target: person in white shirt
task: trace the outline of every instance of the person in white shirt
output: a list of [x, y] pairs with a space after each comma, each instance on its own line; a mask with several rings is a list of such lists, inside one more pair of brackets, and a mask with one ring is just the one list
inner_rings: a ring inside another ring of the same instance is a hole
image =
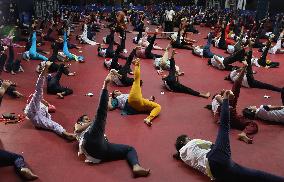
[[199, 139], [191, 139], [186, 135], [182, 135], [177, 138], [175, 145], [177, 152], [174, 157], [181, 160], [188, 165], [197, 170], [201, 172], [207, 176], [212, 180], [231, 182], [284, 182], [284, 178], [282, 177], [271, 174], [261, 171], [244, 167], [232, 161], [229, 135], [230, 129], [229, 99], [234, 97], [232, 91], [226, 90], [223, 96], [224, 98], [221, 110], [221, 123], [218, 132], [216, 140], [214, 145], [212, 142]]
[[284, 123], [284, 88], [282, 88], [281, 96], [282, 100], [282, 106], [263, 105], [261, 105], [258, 109], [256, 106], [252, 106], [244, 108], [243, 111], [243, 115], [248, 118], [251, 119], [259, 119], [276, 123]]
[[173, 20], [175, 13], [175, 11], [171, 9], [172, 10], [166, 10], [165, 13], [165, 27], [164, 31], [167, 32], [173, 32], [174, 29]]
[[93, 122], [85, 115], [80, 118], [75, 125], [75, 132], [78, 136], [79, 146], [79, 151], [78, 155], [85, 155], [85, 162], [97, 164], [102, 162], [106, 162], [118, 160], [127, 160], [132, 169], [133, 177], [147, 177], [150, 173], [150, 169], [144, 169], [139, 163], [137, 153], [134, 147], [126, 145], [110, 143], [105, 136], [105, 130], [108, 107], [108, 91], [107, 87], [111, 79], [109, 74], [105, 80], [103, 86], [99, 103], [97, 110], [96, 116]]

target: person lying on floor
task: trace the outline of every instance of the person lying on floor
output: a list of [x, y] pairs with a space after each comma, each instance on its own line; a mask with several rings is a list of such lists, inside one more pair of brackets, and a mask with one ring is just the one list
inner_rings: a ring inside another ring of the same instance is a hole
[[212, 180], [228, 182], [284, 182], [284, 178], [282, 177], [271, 174], [261, 171], [244, 167], [234, 162], [231, 155], [231, 151], [229, 135], [230, 131], [230, 118], [229, 103], [229, 99], [234, 97], [232, 91], [226, 90], [223, 95], [223, 103], [221, 107], [221, 117], [220, 124], [216, 140], [214, 145], [212, 142], [199, 139], [191, 139], [186, 135], [180, 135], [176, 140], [175, 147], [178, 153], [174, 154], [175, 159], [181, 160], [192, 168], [196, 169], [202, 173], [207, 176]]
[[[251, 65], [252, 53], [252, 42], [250, 39], [249, 44], [249, 50], [245, 57], [246, 62], [247, 66], [248, 64], [246, 74], [243, 78], [242, 82], [242, 86], [249, 88], [256, 88], [270, 90], [278, 92], [281, 92], [282, 89], [278, 87], [256, 80], [255, 79], [253, 75], [252, 64]], [[225, 77], [225, 80], [229, 80], [230, 81], [235, 82], [239, 76], [237, 75], [239, 75], [241, 71], [239, 68], [238, 70], [234, 70], [228, 75], [230, 76]]]
[[36, 71], [37, 73], [41, 73], [43, 69], [44, 69], [47, 64], [48, 68], [48, 73], [53, 73], [58, 72], [59, 69], [61, 65], [64, 65], [63, 70], [63, 74], [65, 74], [67, 76], [75, 76], [75, 72], [70, 72], [69, 67], [68, 67], [62, 63], [60, 64], [54, 63], [56, 62], [47, 61], [46, 62], [42, 62], [36, 67]]
[[[123, 66], [119, 64], [118, 60], [121, 49], [120, 45], [118, 45], [113, 58], [108, 60], [106, 59], [104, 60], [104, 64], [105, 68], [107, 68], [109, 70], [113, 69], [118, 70], [120, 70], [122, 67]], [[135, 54], [136, 50], [134, 48], [127, 59], [130, 58], [131, 58], [131, 62]]]
[[170, 59], [170, 66], [169, 75], [167, 76], [163, 76], [162, 80], [163, 80], [165, 87], [170, 91], [180, 93], [184, 93], [196, 96], [205, 98], [209, 98], [210, 97], [210, 93], [209, 92], [204, 94], [196, 91], [179, 83], [178, 76], [176, 76], [175, 62], [174, 60], [175, 50], [173, 50], [172, 55]]
[[243, 109], [243, 114], [246, 118], [253, 119], [259, 119], [275, 123], [279, 123], [283, 124], [284, 122], [284, 88], [282, 88], [281, 95], [282, 102], [282, 106], [263, 105], [262, 105], [258, 108], [255, 106], [250, 106]]
[[99, 44], [94, 41], [89, 39], [87, 35], [88, 35], [88, 28], [87, 24], [84, 24], [84, 29], [82, 34], [78, 36], [77, 35], [77, 39], [81, 42], [79, 43], [83, 44], [96, 45]]
[[60, 81], [61, 77], [64, 71], [66, 75], [66, 68], [64, 64], [61, 64], [58, 69], [57, 73], [53, 76], [48, 75], [50, 76], [47, 79], [47, 93], [49, 94], [56, 95], [60, 98], [62, 99], [66, 96], [73, 94], [73, 90], [67, 87], [65, 87], [61, 86]]
[[36, 32], [35, 31], [32, 33], [32, 37], [31, 39], [32, 43], [30, 48], [29, 51], [24, 52], [23, 54], [23, 58], [28, 60], [32, 59], [33, 60], [38, 60], [47, 61], [48, 59], [48, 58], [38, 53], [37, 50], [36, 46], [37, 46], [36, 36]]
[[[115, 54], [115, 51], [113, 49], [114, 43], [114, 39], [111, 38], [111, 42], [110, 42], [108, 47], [107, 48], [103, 48], [102, 45], [103, 44], [99, 44], [97, 51], [98, 51], [98, 56], [106, 58], [114, 58]], [[119, 51], [119, 53], [123, 50], [122, 49], [121, 45], [118, 45], [116, 51]], [[122, 55], [122, 54], [118, 54], [118, 57], [124, 59], [126, 59], [126, 56]], [[123, 40], [120, 42], [123, 43]]]
[[49, 111], [53, 110], [54, 112], [55, 108], [55, 107], [43, 99], [43, 87], [46, 75], [48, 71], [47, 65], [46, 67], [39, 76], [39, 77], [36, 84], [36, 89], [34, 93], [30, 97], [24, 110], [24, 112], [29, 119], [36, 128], [41, 129], [50, 130], [67, 140], [71, 141], [75, 139], [75, 135], [71, 133], [66, 132], [66, 130], [59, 124], [51, 119], [51, 114], [50, 116]]
[[78, 155], [85, 155], [85, 162], [90, 163], [99, 164], [97, 163], [108, 162], [118, 160], [126, 160], [132, 169], [133, 177], [147, 177], [150, 173], [150, 169], [145, 169], [139, 164], [137, 153], [134, 147], [122, 144], [118, 144], [110, 143], [106, 138], [105, 134], [105, 130], [108, 108], [109, 97], [108, 90], [108, 85], [111, 80], [110, 75], [108, 75], [105, 80], [103, 86], [101, 93], [100, 100], [98, 105], [96, 114], [95, 118], [92, 122], [87, 115], [81, 116], [77, 121], [75, 125], [75, 132], [77, 136], [79, 143], [79, 150]]
[[189, 50], [193, 50], [193, 45], [190, 45], [184, 41], [184, 39], [181, 35], [181, 30], [179, 30], [177, 34], [173, 34], [170, 36], [171, 44], [172, 48], [183, 49]]
[[243, 42], [244, 34], [243, 30], [244, 32], [244, 28], [242, 25], [241, 31], [239, 37], [237, 37], [237, 42], [233, 45], [228, 45], [227, 47], [227, 51], [230, 55], [231, 54], [240, 50], [243, 48]]
[[[165, 51], [163, 57], [159, 58], [156, 58], [154, 61], [154, 67], [158, 70], [158, 74], [162, 74], [163, 72], [163, 70], [170, 70], [170, 62], [168, 54], [169, 51], [168, 50], [170, 46], [169, 44]], [[181, 72], [179, 66], [175, 65], [176, 73], [179, 77], [180, 76], [184, 75], [184, 72]]]
[[211, 44], [212, 40], [213, 34], [210, 32], [208, 36], [208, 40], [206, 45], [202, 47], [203, 46], [194, 46], [192, 51], [193, 55], [195, 55], [206, 58], [213, 58], [214, 54], [213, 54], [210, 49], [212, 42]]
[[84, 57], [82, 56], [76, 56], [76, 55], [69, 52], [67, 40], [67, 34], [65, 30], [64, 35], [64, 39], [63, 48], [63, 52], [67, 57], [69, 60], [74, 60], [80, 62], [84, 62]]
[[134, 62], [135, 66], [134, 73], [134, 81], [129, 94], [123, 94], [118, 90], [113, 91], [111, 97], [110, 97], [108, 106], [109, 110], [113, 110], [117, 108], [121, 109], [123, 112], [123, 114], [133, 114], [146, 113], [150, 113], [146, 119], [144, 119], [144, 123], [151, 127], [152, 123], [152, 120], [158, 116], [161, 110], [161, 106], [158, 104], [152, 101], [155, 98], [152, 96], [151, 100], [145, 99], [143, 98], [142, 94], [140, 76], [140, 60], [137, 58]]
[[[284, 33], [284, 28], [282, 32], [281, 32], [279, 37], [275, 45], [273, 46], [271, 46], [271, 40], [272, 42], [271, 38], [272, 40], [275, 36], [274, 34], [270, 35], [269, 40], [270, 38], [270, 41], [268, 53], [273, 54], [282, 54], [284, 53], [284, 49], [282, 49], [281, 41], [282, 41]], [[260, 49], [260, 51], [264, 51], [265, 49], [265, 47], [264, 47]]]
[[149, 59], [153, 59], [163, 57], [160, 55], [152, 53], [153, 48], [156, 38], [156, 34], [157, 36], [158, 29], [156, 29], [156, 31], [153, 37], [151, 37], [149, 41], [149, 45], [146, 48], [139, 46], [136, 47], [136, 56], [139, 58]]
[[[231, 121], [230, 123], [231, 127], [237, 129], [242, 130], [242, 131], [238, 136], [239, 140], [243, 141], [249, 144], [253, 143], [253, 135], [257, 133], [258, 129], [258, 125], [254, 122], [250, 121], [239, 115], [238, 116], [237, 109], [237, 104], [240, 93], [240, 91], [242, 84], [243, 77], [245, 76], [246, 67], [243, 67], [237, 79], [234, 83], [232, 89], [233, 95], [234, 93], [234, 98], [233, 98], [229, 100], [230, 110]], [[211, 109], [215, 118], [217, 123], [221, 122], [220, 121], [220, 114], [221, 106], [223, 102], [224, 98], [223, 97], [224, 90], [222, 90], [219, 94], [215, 95], [212, 100]]]
[[[18, 154], [14, 153], [1, 149], [0, 150], [0, 167], [13, 166], [14, 166], [17, 174], [25, 180], [34, 180], [38, 178], [38, 176], [33, 173], [24, 160], [23, 156], [22, 156]], [[0, 88], [0, 107], [1, 105], [3, 96], [8, 89], [13, 83], [9, 81], [5, 80], [2, 84]]]
[[[16, 89], [17, 85], [15, 83], [11, 82], [12, 83], [7, 89], [5, 93], [11, 97], [15, 98], [19, 98], [24, 97], [24, 95], [18, 91]], [[6, 80], [2, 80], [0, 77], [0, 86], [5, 82], [3, 81], [8, 81]]]
[[[149, 44], [150, 44], [148, 40], [149, 38], [147, 31], [148, 32], [149, 32], [149, 28], [147, 27], [143, 36], [144, 37], [141, 37], [137, 43], [139, 46], [144, 47], [145, 47], [145, 48], [149, 46]], [[158, 46], [157, 47], [154, 43], [153, 48], [155, 50], [164, 50], [164, 49]]]

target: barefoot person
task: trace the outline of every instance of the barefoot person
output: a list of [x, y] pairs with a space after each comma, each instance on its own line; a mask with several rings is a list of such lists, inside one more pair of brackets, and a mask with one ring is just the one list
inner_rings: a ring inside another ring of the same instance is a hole
[[111, 80], [110, 75], [108, 75], [105, 80], [103, 86], [99, 103], [95, 119], [91, 123], [91, 121], [85, 114], [80, 118], [75, 125], [75, 132], [77, 133], [79, 141], [79, 155], [83, 154], [86, 158], [85, 162], [93, 163], [97, 164], [97, 163], [113, 161], [118, 160], [127, 160], [132, 170], [134, 177], [147, 177], [150, 173], [150, 169], [144, 169], [139, 163], [137, 154], [136, 149], [132, 147], [127, 145], [110, 143], [104, 136], [108, 109], [108, 101], [109, 97], [108, 90], [108, 85]]
[[214, 145], [212, 142], [199, 139], [191, 139], [186, 135], [182, 135], [178, 137], [175, 144], [177, 152], [174, 156], [178, 159], [180, 159], [190, 166], [198, 170], [210, 178], [211, 180], [231, 182], [284, 182], [284, 178], [282, 177], [271, 174], [261, 171], [244, 167], [236, 163], [232, 159], [231, 154], [230, 139], [229, 141], [230, 123], [229, 99], [233, 97], [233, 93], [229, 90], [224, 92], [223, 98], [224, 98], [221, 110], [221, 119], [218, 134]]
[[[245, 66], [241, 71], [237, 80], [234, 82], [232, 90], [233, 94], [234, 94], [234, 98], [230, 100], [230, 107], [231, 121], [230, 123], [232, 128], [238, 129], [243, 131], [238, 135], [239, 140], [241, 140], [249, 144], [253, 143], [253, 135], [258, 132], [258, 126], [255, 122], [248, 120], [241, 116], [237, 114], [237, 104], [240, 93], [240, 90], [242, 85], [242, 81], [245, 74], [246, 68]], [[212, 111], [214, 115], [214, 116], [217, 120], [217, 123], [219, 123], [221, 106], [223, 102], [224, 99], [222, 95], [223, 91], [219, 94], [215, 95], [212, 101]]]
[[175, 52], [173, 49], [171, 60], [170, 58], [170, 68], [169, 75], [165, 77], [165, 75], [162, 79], [166, 88], [171, 91], [173, 92], [184, 93], [196, 96], [205, 98], [209, 98], [210, 96], [210, 92], [203, 94], [194, 90], [179, 83], [178, 78], [176, 75], [177, 71], [176, 70], [174, 58]]
[[71, 140], [71, 141], [75, 139], [75, 135], [71, 133], [66, 132], [66, 130], [59, 124], [51, 119], [51, 115], [48, 113], [48, 109], [52, 106], [46, 102], [43, 98], [43, 88], [45, 77], [47, 73], [47, 67], [45, 67], [45, 68], [41, 74], [40, 74], [36, 84], [36, 88], [35, 92], [32, 96], [31, 99], [26, 106], [25, 110], [24, 111], [26, 115], [30, 120], [36, 128], [50, 130], [61, 136], [67, 140]]
[[133, 114], [146, 113], [150, 113], [149, 116], [143, 121], [149, 126], [153, 125], [152, 124], [152, 120], [158, 116], [161, 110], [161, 106], [155, 102], [153, 102], [153, 96], [149, 101], [148, 99], [144, 99], [142, 95], [140, 76], [140, 59], [136, 58], [138, 59], [135, 60], [134, 81], [129, 94], [122, 94], [121, 92], [117, 90], [113, 91], [111, 99], [109, 101], [109, 110], [113, 110], [117, 108], [119, 108], [124, 111], [122, 112], [125, 114]]

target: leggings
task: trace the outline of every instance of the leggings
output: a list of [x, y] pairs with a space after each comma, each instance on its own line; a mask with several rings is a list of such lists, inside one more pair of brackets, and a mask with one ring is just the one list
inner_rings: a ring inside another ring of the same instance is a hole
[[47, 84], [47, 92], [48, 94], [52, 94], [63, 93], [64, 96], [71, 95], [73, 92], [73, 90], [69, 88], [65, 87], [62, 87], [59, 82], [60, 82], [61, 77], [64, 70], [65, 65], [63, 64], [61, 64], [56, 74], [56, 75], [51, 78], [50, 79]]
[[82, 56], [77, 56], [73, 54], [70, 53], [68, 49], [67, 40], [67, 34], [68, 33], [64, 32], [64, 37], [63, 50], [64, 54], [68, 57], [67, 58], [71, 60], [81, 61], [85, 58]]
[[231, 121], [230, 123], [231, 127], [236, 129], [243, 130], [244, 133], [251, 138], [252, 138], [254, 134], [258, 132], [258, 126], [254, 121], [248, 120], [247, 119], [243, 117], [238, 115], [236, 110], [238, 99], [240, 94], [240, 90], [242, 85], [242, 81], [244, 76], [244, 72], [243, 72], [234, 83], [232, 89], [232, 91], [234, 95], [234, 99], [230, 100], [230, 104], [231, 108], [230, 111], [231, 117]]
[[69, 67], [66, 67], [63, 63], [59, 64], [59, 65], [53, 62], [49, 67], [48, 69], [49, 73], [59, 72], [57, 71], [60, 69], [61, 65], [63, 65], [62, 68], [63, 66], [62, 70], [63, 74], [64, 74], [68, 76], [68, 75], [70, 72], [68, 68]]
[[220, 39], [218, 44], [218, 48], [225, 50], [226, 50], [227, 47], [226, 46], [225, 33], [225, 29], [223, 28], [222, 30]]
[[9, 46], [9, 57], [7, 62], [5, 66], [6, 70], [10, 72], [12, 71], [14, 72], [18, 72], [21, 66], [21, 63], [20, 65], [21, 61], [19, 60], [15, 60], [14, 62], [14, 51], [13, 46]]
[[119, 47], [121, 46], [118, 46], [114, 55], [114, 56], [111, 61], [111, 65], [110, 65], [109, 69], [113, 69], [118, 70], [122, 67], [121, 66], [118, 62], [118, 60], [121, 48]]
[[46, 61], [49, 59], [44, 56], [38, 53], [37, 54], [36, 45], [36, 32], [33, 32], [32, 39], [32, 44], [30, 49], [29, 50], [29, 54], [31, 59], [36, 60], [41, 60]]
[[10, 152], [3, 150], [0, 149], [0, 167], [10, 166], [14, 166], [17, 172], [19, 172], [21, 169], [22, 168], [26, 167], [26, 164], [24, 160], [23, 156], [21, 156], [21, 155]]
[[212, 40], [212, 35], [210, 32], [210, 36], [209, 34], [207, 43], [203, 48], [203, 57], [208, 58], [213, 58], [214, 54], [212, 53], [210, 49]]
[[135, 55], [136, 51], [135, 48], [130, 54], [126, 61], [125, 65], [119, 69], [118, 73], [122, 76], [120, 79], [121, 83], [125, 86], [129, 86], [133, 85], [134, 79], [135, 78], [131, 78], [126, 75], [131, 71], [130, 66]]
[[88, 154], [97, 159], [99, 159], [103, 161], [103, 162], [126, 159], [130, 166], [135, 166], [133, 165], [139, 164], [136, 150], [133, 147], [126, 145], [109, 143], [104, 137], [106, 121], [107, 116], [108, 96], [108, 92], [105, 88], [102, 91], [96, 116], [88, 131], [84, 134], [84, 141], [85, 139], [84, 146], [83, 146]]
[[211, 172], [214, 177], [217, 181], [232, 182], [253, 182], [251, 181], [258, 182], [284, 182], [284, 178], [277, 176], [261, 171], [244, 167], [232, 161], [231, 156], [230, 142], [229, 138], [230, 122], [229, 103], [228, 99], [224, 99], [221, 110], [221, 122], [215, 144], [207, 155]]
[[158, 116], [161, 110], [161, 106], [158, 104], [152, 101], [143, 98], [142, 93], [140, 82], [140, 65], [136, 66], [135, 65], [134, 76], [134, 81], [129, 94], [128, 101], [129, 105], [137, 111], [142, 112], [150, 112], [149, 116], [146, 118], [150, 120], [150, 121], [154, 119], [154, 118]]
[[155, 40], [156, 40], [156, 33], [154, 36], [150, 38], [149, 43], [150, 44], [146, 47], [145, 51], [145, 55], [147, 59], [153, 59], [162, 57], [163, 56], [152, 53], [153, 48]]
[[268, 66], [272, 68], [273, 66], [274, 68], [279, 66], [281, 64], [278, 62], [273, 62], [267, 63], [266, 60], [268, 52], [271, 46], [271, 42], [269, 42], [266, 46], [261, 56], [258, 60], [258, 64], [262, 66], [263, 67]]
[[245, 55], [245, 50], [243, 49], [240, 50], [235, 52], [229, 56], [224, 58], [223, 63], [225, 67], [225, 70], [232, 70], [233, 66], [231, 64], [235, 63], [235, 62], [243, 60], [243, 59]]
[[175, 62], [173, 58], [171, 58], [170, 61], [170, 69], [169, 74], [164, 80], [173, 92], [184, 93], [196, 96], [199, 96], [200, 94], [200, 93], [192, 89], [181, 84], [176, 80], [176, 75], [175, 77], [176, 71], [175, 66]]
[[278, 87], [273, 86], [273, 85], [261, 82], [257, 80], [255, 80], [253, 75], [251, 61], [252, 55], [252, 51], [249, 51], [249, 55], [247, 61], [248, 64], [246, 76], [247, 76], [248, 85], [252, 88], [256, 88], [270, 90], [278, 92], [281, 92], [282, 89]]

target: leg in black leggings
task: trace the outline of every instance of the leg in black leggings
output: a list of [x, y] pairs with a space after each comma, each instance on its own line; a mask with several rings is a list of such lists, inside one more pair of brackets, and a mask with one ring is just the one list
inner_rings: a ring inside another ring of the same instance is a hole
[[59, 69], [55, 76], [51, 78], [48, 82], [47, 87], [47, 91], [49, 94], [53, 94], [62, 93], [63, 96], [71, 95], [73, 92], [73, 90], [69, 88], [65, 87], [63, 87], [60, 85], [60, 81], [64, 68], [63, 70], [64, 66], [65, 65], [61, 64]]
[[148, 58], [150, 59], [157, 58], [163, 57], [161, 55], [153, 54], [152, 51], [156, 38], [156, 34], [152, 37], [151, 38], [149, 42], [149, 44], [145, 50], [145, 53], [147, 57]]
[[22, 168], [26, 167], [26, 164], [23, 157], [21, 155], [9, 152], [4, 150], [0, 150], [0, 167], [9, 166], [14, 166], [18, 173], [21, 169]]
[[234, 63], [238, 61], [240, 61], [244, 59], [245, 54], [245, 50], [243, 49], [240, 50], [236, 52], [235, 52], [229, 56], [224, 58], [223, 63], [225, 67]]
[[120, 43], [121, 50], [122, 52], [125, 48], [126, 34], [125, 30], [124, 32], [123, 30], [122, 32], [121, 36], [122, 34], [121, 41], [121, 45]]
[[224, 99], [221, 110], [221, 122], [216, 140], [215, 144], [207, 155], [211, 172], [216, 179], [221, 181], [240, 182], [240, 181], [245, 182], [284, 182], [284, 178], [280, 177], [260, 171], [243, 167], [239, 165], [232, 161], [231, 157], [230, 142], [229, 138], [230, 122], [229, 103], [228, 99]]
[[194, 90], [179, 83], [176, 78], [175, 73], [176, 75], [175, 62], [173, 58], [171, 58], [170, 61], [170, 68], [169, 75], [164, 79], [168, 85], [171, 89], [171, 90], [175, 92], [184, 93], [196, 96], [199, 96], [200, 94], [199, 92], [195, 91]]
[[108, 91], [105, 89], [102, 90], [100, 101], [99, 104], [97, 111], [96, 117], [89, 129], [85, 134], [84, 136], [85, 142], [84, 147], [87, 153], [94, 157], [95, 158], [100, 159], [103, 161], [109, 161], [126, 159], [131, 166], [133, 166], [137, 164], [139, 164], [137, 155], [136, 151], [133, 147], [125, 145], [109, 143], [104, 137], [108, 106], [108, 96], [109, 98]]
[[127, 76], [128, 73], [131, 72], [130, 66], [135, 55], [136, 51], [135, 48], [130, 54], [126, 61], [125, 65], [119, 69], [118, 74], [120, 74], [122, 76], [120, 80], [123, 85], [126, 86], [132, 86], [132, 85], [134, 81], [134, 79]]
[[119, 70], [121, 67], [118, 62], [118, 57], [120, 53], [121, 48], [122, 47], [118, 46], [115, 53], [113, 58], [112, 59], [111, 63], [110, 68], [111, 69]]
[[281, 92], [282, 89], [278, 87], [276, 87], [270, 84], [264, 83], [254, 79], [251, 63], [251, 60], [252, 54], [250, 51], [247, 61], [248, 65], [247, 69], [247, 73], [246, 74], [248, 83], [250, 87], [255, 88], [270, 90], [278, 92]]

